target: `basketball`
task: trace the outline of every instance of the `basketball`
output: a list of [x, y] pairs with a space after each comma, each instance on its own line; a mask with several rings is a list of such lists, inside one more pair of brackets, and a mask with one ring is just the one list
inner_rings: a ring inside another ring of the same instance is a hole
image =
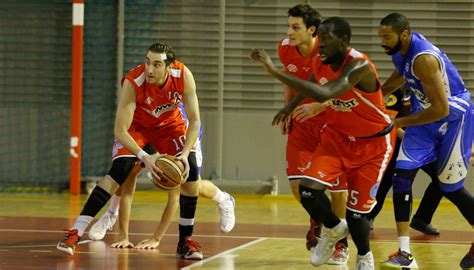
[[165, 190], [169, 190], [177, 188], [182, 182], [182, 176], [184, 169], [184, 164], [178, 159], [174, 156], [170, 155], [166, 155], [157, 159], [155, 165], [163, 172], [160, 176], [161, 179], [154, 182], [155, 185], [160, 188]]

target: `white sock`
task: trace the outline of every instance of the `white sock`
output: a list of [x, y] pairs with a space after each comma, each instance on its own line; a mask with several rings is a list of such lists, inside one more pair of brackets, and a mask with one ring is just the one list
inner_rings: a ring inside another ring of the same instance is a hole
[[213, 198], [214, 201], [218, 203], [220, 203], [227, 199], [229, 195], [227, 193], [223, 192], [218, 188], [217, 189], [216, 195]]
[[110, 203], [108, 210], [108, 212], [114, 215], [118, 215], [119, 211], [120, 203], [121, 196], [118, 196], [114, 194], [111, 198]]
[[71, 229], [72, 230], [77, 229], [78, 231], [78, 235], [81, 236], [83, 235], [85, 230], [92, 221], [95, 218], [93, 217], [84, 215], [80, 215], [76, 220], [75, 223]]
[[410, 253], [411, 253], [410, 248], [410, 237], [408, 236], [402, 236], [398, 238], [399, 240], [400, 246], [400, 250], [403, 251]]

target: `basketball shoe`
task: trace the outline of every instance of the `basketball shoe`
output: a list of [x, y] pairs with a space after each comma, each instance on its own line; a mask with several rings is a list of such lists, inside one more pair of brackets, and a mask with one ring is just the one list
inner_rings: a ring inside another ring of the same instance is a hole
[[112, 229], [117, 220], [118, 216], [118, 215], [113, 214], [108, 211], [106, 211], [100, 218], [91, 228], [88, 233], [89, 238], [92, 240], [101, 240], [104, 238], [107, 231]]
[[176, 255], [176, 257], [183, 259], [202, 260], [203, 258], [203, 254], [201, 250], [201, 245], [197, 242], [192, 240], [191, 237], [186, 237], [184, 241], [178, 243]]
[[460, 267], [463, 268], [473, 268], [474, 266], [474, 243], [472, 243], [471, 246], [470, 250], [468, 252], [461, 261], [460, 263]]
[[348, 233], [348, 228], [346, 220], [341, 220], [339, 224], [337, 224], [334, 228], [330, 228], [322, 227], [321, 238], [317, 246], [312, 250], [312, 254], [310, 260], [314, 266], [318, 266], [326, 263], [334, 252], [336, 243], [341, 239], [347, 237]]
[[411, 253], [406, 252], [399, 249], [398, 251], [390, 255], [388, 260], [384, 262], [381, 263], [381, 268], [379, 269], [418, 269], [418, 266], [415, 259]]
[[375, 265], [373, 256], [372, 252], [369, 251], [366, 255], [360, 256], [362, 255], [357, 255], [356, 268], [356, 270], [375, 270]]
[[322, 224], [317, 221], [310, 219], [310, 230], [307, 232], [306, 237], [306, 247], [308, 251], [309, 251], [317, 245], [320, 237], [322, 228]]
[[218, 205], [220, 212], [220, 228], [222, 232], [227, 233], [231, 231], [234, 228], [235, 224], [235, 211], [234, 213], [235, 205], [235, 201], [233, 197], [229, 194], [225, 192], [223, 192], [227, 195], [227, 199], [226, 199], [220, 203]]
[[57, 249], [70, 255], [73, 255], [76, 247], [81, 238], [78, 234], [78, 230], [76, 229], [74, 230], [70, 230], [65, 232], [65, 234], [64, 239], [57, 244]]
[[340, 242], [336, 242], [334, 253], [331, 256], [326, 263], [330, 265], [342, 265], [347, 264], [347, 262], [349, 258], [349, 250], [345, 243]]

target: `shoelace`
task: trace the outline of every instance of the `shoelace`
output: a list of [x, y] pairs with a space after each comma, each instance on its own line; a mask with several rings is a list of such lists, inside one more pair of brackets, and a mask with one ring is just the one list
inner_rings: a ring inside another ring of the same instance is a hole
[[103, 226], [105, 230], [111, 230], [113, 227], [112, 217], [111, 215], [107, 215], [105, 218], [105, 220], [103, 224], [105, 226]]
[[201, 248], [200, 244], [190, 239], [186, 240], [186, 242], [188, 246], [192, 251], [196, 251], [200, 249]]
[[389, 260], [390, 260], [402, 254], [400, 253], [402, 252], [398, 251], [396, 252], [395, 252], [389, 255]]
[[335, 247], [335, 252], [334, 257], [337, 258], [341, 258], [343, 253], [343, 248], [346, 246], [342, 243], [337, 243]]
[[75, 230], [70, 230], [64, 229], [65, 232], [64, 241], [66, 241], [66, 243], [70, 245], [76, 243], [80, 238]]

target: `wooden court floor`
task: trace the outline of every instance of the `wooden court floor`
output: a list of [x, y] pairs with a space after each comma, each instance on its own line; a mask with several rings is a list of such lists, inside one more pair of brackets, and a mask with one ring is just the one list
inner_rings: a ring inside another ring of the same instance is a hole
[[[27, 269], [55, 269], [59, 270], [82, 269], [106, 269], [121, 270], [144, 269], [269, 269], [273, 270], [286, 269], [314, 269], [309, 263], [309, 253], [305, 248], [305, 236], [307, 229], [308, 218], [304, 211], [290, 195], [271, 196], [267, 195], [234, 195], [237, 205], [236, 211], [237, 221], [236, 228], [228, 234], [220, 233], [218, 224], [219, 216], [215, 205], [211, 200], [199, 199], [193, 239], [201, 243], [205, 257], [203, 261], [179, 260], [175, 258], [178, 229], [178, 214], [158, 250], [115, 249], [108, 246], [118, 239], [117, 227], [102, 241], [89, 241], [85, 235], [74, 256], [68, 256], [55, 250], [55, 245], [62, 237], [62, 230], [71, 226], [87, 196], [75, 196], [67, 194], [16, 194], [0, 193], [0, 270]], [[472, 229], [453, 205], [444, 198], [433, 220], [434, 225], [442, 231], [440, 237], [429, 237], [415, 231], [411, 231], [413, 251], [421, 269], [440, 270], [460, 269], [458, 265], [460, 260], [468, 250], [474, 237]], [[161, 215], [165, 200], [165, 194], [158, 191], [138, 191], [132, 208], [131, 241], [135, 243], [151, 235]], [[376, 221], [372, 237], [371, 246], [377, 265], [398, 248], [392, 205], [389, 201]], [[350, 242], [350, 261], [348, 267], [324, 266], [315, 269], [355, 269], [355, 246]]]

